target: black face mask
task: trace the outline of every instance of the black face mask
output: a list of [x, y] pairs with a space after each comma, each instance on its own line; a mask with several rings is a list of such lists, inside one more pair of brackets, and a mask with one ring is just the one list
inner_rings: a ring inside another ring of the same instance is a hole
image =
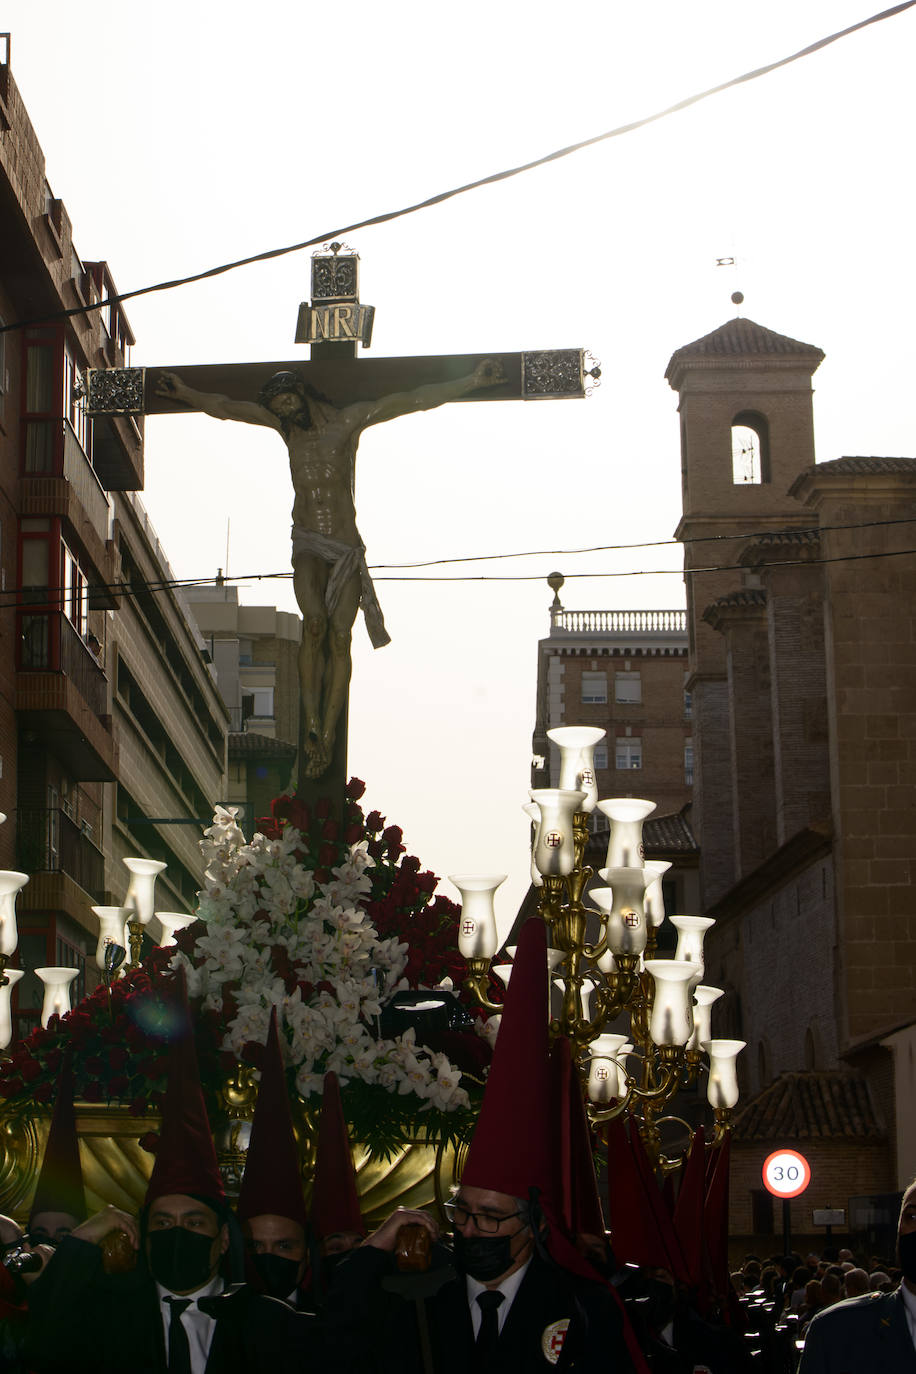
[[272, 1254], [252, 1254], [251, 1260], [267, 1294], [272, 1297], [286, 1299], [296, 1289], [300, 1265], [300, 1261]]
[[344, 1251], [320, 1257], [320, 1276], [326, 1286], [331, 1283], [341, 1264], [346, 1262], [349, 1258], [350, 1252]]
[[912, 1283], [916, 1283], [916, 1231], [898, 1236], [898, 1255], [900, 1266], [905, 1278]]
[[191, 1292], [205, 1285], [211, 1277], [211, 1253], [215, 1238], [191, 1231], [179, 1225], [162, 1230], [151, 1231], [148, 1236], [150, 1270], [155, 1280], [172, 1293]]
[[453, 1237], [453, 1247], [455, 1266], [460, 1273], [467, 1275], [482, 1283], [490, 1282], [502, 1276], [514, 1263], [511, 1248], [511, 1243], [518, 1231], [509, 1236], [479, 1236], [465, 1237], [460, 1231], [455, 1231]]

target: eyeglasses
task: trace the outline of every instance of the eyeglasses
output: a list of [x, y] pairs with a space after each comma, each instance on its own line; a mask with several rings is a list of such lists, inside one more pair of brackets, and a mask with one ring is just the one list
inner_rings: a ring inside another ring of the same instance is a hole
[[473, 1222], [476, 1229], [483, 1234], [497, 1234], [502, 1224], [514, 1217], [521, 1217], [521, 1213], [517, 1211], [502, 1215], [472, 1212], [458, 1201], [444, 1203], [444, 1209], [449, 1220], [457, 1227], [463, 1227], [469, 1220]]

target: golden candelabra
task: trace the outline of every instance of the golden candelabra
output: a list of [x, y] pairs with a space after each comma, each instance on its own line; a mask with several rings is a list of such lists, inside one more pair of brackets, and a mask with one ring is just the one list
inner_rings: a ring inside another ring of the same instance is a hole
[[[723, 992], [703, 985], [702, 934], [714, 923], [701, 916], [672, 916], [679, 938], [674, 958], [657, 959], [657, 928], [665, 917], [660, 875], [669, 865], [645, 866], [641, 838], [642, 820], [655, 808], [651, 802], [627, 798], [598, 803], [592, 758], [593, 747], [605, 732], [583, 727], [565, 727], [548, 732], [561, 751], [560, 787], [531, 792], [532, 805], [525, 808], [533, 822], [532, 879], [539, 889], [538, 914], [547, 927], [555, 1010], [550, 1025], [552, 1036], [566, 1036], [581, 1076], [589, 1118], [595, 1128], [624, 1115], [636, 1124], [653, 1167], [665, 1171], [680, 1168], [685, 1154], [664, 1154], [661, 1125], [678, 1122], [692, 1142], [694, 1132], [686, 1120], [668, 1111], [678, 1092], [706, 1076], [708, 1101], [715, 1116], [710, 1148], [719, 1147], [727, 1135], [738, 1094], [735, 1060], [743, 1042], [712, 1038], [710, 1006]], [[464, 987], [490, 1013], [502, 1010], [489, 992], [497, 941], [491, 897], [501, 879], [490, 880], [488, 913], [482, 899], [485, 879], [453, 878], [464, 899], [458, 942], [469, 967]], [[597, 805], [611, 820], [607, 864], [599, 874], [606, 887], [587, 890], [595, 871], [585, 863], [591, 812]], [[610, 1033], [623, 1021], [627, 1034]]]

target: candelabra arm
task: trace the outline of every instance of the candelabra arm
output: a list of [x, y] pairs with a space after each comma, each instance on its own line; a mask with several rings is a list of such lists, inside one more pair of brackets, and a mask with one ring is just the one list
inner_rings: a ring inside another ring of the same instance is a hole
[[638, 1088], [635, 1080], [627, 1079], [628, 1085], [624, 1095], [614, 1105], [604, 1108], [598, 1108], [592, 1103], [587, 1104], [587, 1113], [590, 1124], [596, 1126], [617, 1119], [628, 1112], [629, 1108], [638, 1092]]
[[127, 925], [130, 943], [130, 967], [135, 968], [139, 966], [143, 935], [143, 928], [139, 918], [135, 915], [128, 918]]
[[663, 1062], [664, 1066], [660, 1083], [654, 1089], [640, 1088], [635, 1080], [628, 1077], [625, 1096], [613, 1107], [599, 1111], [590, 1108], [589, 1115], [593, 1124], [615, 1119], [626, 1111], [634, 1100], [641, 1104], [662, 1103], [672, 1096], [677, 1086], [681, 1070], [681, 1052], [678, 1047], [662, 1047]]
[[463, 982], [463, 987], [483, 1009], [494, 1013], [503, 1011], [502, 1004], [493, 1002], [489, 997], [487, 992], [490, 973], [490, 959], [472, 957], [467, 959], [468, 975]]
[[554, 925], [562, 909], [565, 884], [564, 878], [560, 876], [545, 876], [540, 891], [538, 903], [538, 913], [547, 925], [549, 934], [552, 939]]
[[732, 1129], [732, 1109], [726, 1107], [714, 1108], [714, 1119], [715, 1123], [713, 1139], [710, 1143], [710, 1148], [719, 1148], [724, 1144]]

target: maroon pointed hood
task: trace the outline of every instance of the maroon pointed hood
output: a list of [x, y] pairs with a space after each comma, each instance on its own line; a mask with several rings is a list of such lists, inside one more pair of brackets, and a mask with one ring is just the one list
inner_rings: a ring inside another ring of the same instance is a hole
[[236, 1210], [239, 1221], [247, 1221], [256, 1216], [271, 1215], [287, 1218], [307, 1228], [308, 1220], [304, 1201], [299, 1154], [294, 1132], [275, 1007], [272, 1011], [261, 1072], [261, 1077], [244, 1172]]
[[61, 1212], [70, 1214], [80, 1222], [86, 1219], [87, 1211], [84, 1192], [73, 1098], [73, 1076], [71, 1055], [67, 1053], [63, 1059], [52, 1117], [41, 1169], [30, 1210], [30, 1217], [42, 1212]]
[[225, 1195], [200, 1081], [198, 1065], [183, 970], [175, 978], [175, 1033], [169, 1052], [168, 1079], [155, 1162], [145, 1196], [145, 1206], [163, 1195], [178, 1194], [198, 1197], [219, 1210], [225, 1206]]
[[310, 1213], [311, 1224], [319, 1240], [338, 1233], [347, 1232], [366, 1236], [366, 1228], [361, 1214], [349, 1138], [336, 1073], [328, 1072], [325, 1076], [316, 1155], [316, 1163]]

